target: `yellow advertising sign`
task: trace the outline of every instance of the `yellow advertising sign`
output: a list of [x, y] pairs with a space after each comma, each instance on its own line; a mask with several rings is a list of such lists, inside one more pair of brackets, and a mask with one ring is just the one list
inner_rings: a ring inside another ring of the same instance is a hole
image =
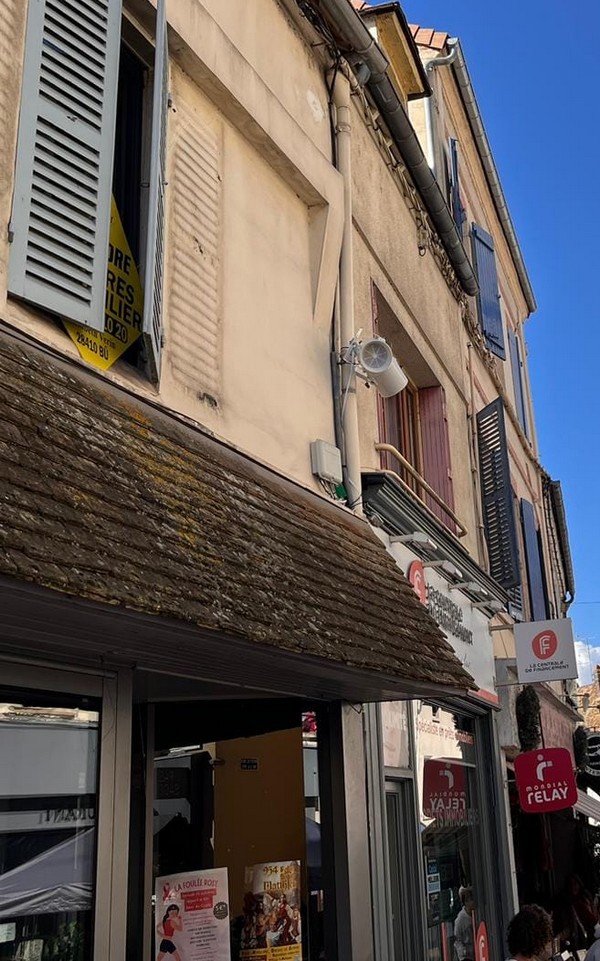
[[99, 369], [106, 370], [135, 342], [142, 332], [143, 316], [143, 292], [138, 272], [124, 231], [116, 204], [113, 197], [111, 207], [111, 214], [105, 308], [105, 331], [98, 331], [64, 319], [63, 324], [84, 360]]

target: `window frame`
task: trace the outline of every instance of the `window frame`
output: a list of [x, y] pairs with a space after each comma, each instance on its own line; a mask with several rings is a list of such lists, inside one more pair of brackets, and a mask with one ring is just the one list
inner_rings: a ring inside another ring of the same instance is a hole
[[129, 671], [96, 673], [18, 663], [9, 658], [0, 657], [3, 685], [56, 693], [85, 695], [101, 700], [99, 735], [100, 752], [97, 793], [97, 839], [96, 872], [94, 896], [93, 961], [109, 961], [117, 957], [125, 957], [125, 921], [121, 905], [126, 904], [129, 797], [129, 769], [131, 726], [131, 675]]

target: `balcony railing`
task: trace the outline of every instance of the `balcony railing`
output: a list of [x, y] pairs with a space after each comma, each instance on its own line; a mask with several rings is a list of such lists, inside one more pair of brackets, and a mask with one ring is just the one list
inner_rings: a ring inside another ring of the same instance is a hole
[[419, 501], [423, 508], [439, 521], [440, 520], [424, 499], [425, 494], [439, 506], [444, 514], [457, 529], [453, 532], [450, 524], [442, 518], [442, 522], [454, 533], [459, 537], [467, 536], [468, 530], [452, 509], [417, 470], [393, 445], [386, 443], [375, 443], [375, 449], [379, 452], [385, 452], [392, 455], [406, 472], [416, 481], [416, 490], [395, 471], [388, 470], [384, 472], [393, 475], [406, 491], [414, 498]]

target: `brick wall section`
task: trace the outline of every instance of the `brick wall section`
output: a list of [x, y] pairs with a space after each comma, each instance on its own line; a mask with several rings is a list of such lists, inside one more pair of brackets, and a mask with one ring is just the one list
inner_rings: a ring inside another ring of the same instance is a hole
[[100, 378], [32, 346], [0, 334], [0, 572], [68, 594], [233, 633], [261, 644], [334, 660], [398, 677], [467, 689], [474, 685], [394, 562], [363, 521], [241, 456], [194, 429], [114, 388]]

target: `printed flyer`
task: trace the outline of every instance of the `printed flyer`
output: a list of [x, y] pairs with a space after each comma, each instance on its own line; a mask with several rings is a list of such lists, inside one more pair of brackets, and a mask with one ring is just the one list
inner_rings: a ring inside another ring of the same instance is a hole
[[259, 864], [246, 869], [246, 893], [244, 899], [244, 925], [241, 938], [240, 958], [244, 961], [302, 961], [302, 935], [300, 886], [301, 885], [300, 861], [284, 861]]
[[157, 878], [155, 918], [156, 930], [156, 961], [230, 961], [230, 927], [227, 868], [218, 868]]

